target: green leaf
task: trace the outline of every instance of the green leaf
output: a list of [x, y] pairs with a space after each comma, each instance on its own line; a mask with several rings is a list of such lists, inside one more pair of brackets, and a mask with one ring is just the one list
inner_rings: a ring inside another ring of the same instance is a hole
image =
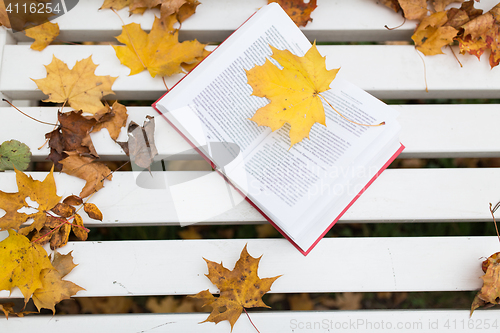
[[29, 148], [27, 145], [16, 140], [4, 141], [0, 146], [0, 171], [17, 169], [22, 171], [26, 170], [30, 162], [31, 158], [31, 153]]

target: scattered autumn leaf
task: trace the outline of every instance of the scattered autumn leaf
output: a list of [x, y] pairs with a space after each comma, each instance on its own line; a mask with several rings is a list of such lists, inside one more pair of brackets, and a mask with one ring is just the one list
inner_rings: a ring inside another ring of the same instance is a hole
[[480, 291], [475, 297], [471, 306], [471, 310], [470, 314], [472, 317], [473, 311], [479, 307], [490, 307], [497, 304], [500, 304], [500, 251], [492, 255], [488, 258], [482, 263], [482, 268], [485, 273], [481, 278], [483, 279], [483, 285]]
[[31, 151], [27, 145], [16, 140], [4, 141], [0, 146], [0, 171], [17, 169], [23, 171], [27, 169], [31, 160]]
[[92, 130], [92, 132], [97, 132], [104, 128], [108, 130], [111, 138], [116, 141], [120, 133], [121, 128], [125, 126], [128, 116], [127, 110], [125, 106], [117, 102], [115, 102], [109, 112], [103, 115], [95, 125]]
[[444, 11], [446, 7], [447, 6], [452, 3], [461, 3], [465, 0], [433, 0], [432, 3], [433, 6], [435, 11], [437, 12], [442, 11]]
[[269, 3], [275, 2], [279, 4], [296, 24], [298, 26], [306, 26], [308, 22], [312, 21], [311, 14], [317, 6], [317, 0], [311, 0], [306, 3], [304, 0], [268, 0], [268, 4]]
[[93, 115], [97, 114], [101, 114], [106, 107], [102, 104], [101, 99], [106, 95], [115, 93], [110, 89], [117, 77], [105, 76], [96, 76], [94, 73], [97, 66], [90, 57], [76, 62], [75, 66], [70, 70], [66, 64], [54, 56], [50, 65], [46, 65], [47, 77], [42, 79], [32, 79], [37, 85], [37, 87], [50, 97], [44, 102], [67, 103], [73, 108]]
[[2, 25], [6, 27], [7, 28], [11, 28], [11, 27], [8, 15], [6, 9], [4, 1], [0, 1], [0, 25]]
[[75, 266], [71, 252], [66, 255], [62, 255], [57, 252], [54, 252], [54, 259], [52, 262], [53, 268], [47, 268], [42, 270], [40, 276], [43, 286], [35, 291], [33, 295], [33, 301], [39, 312], [42, 308], [51, 309], [55, 315], [55, 305], [64, 299], [68, 299], [79, 291], [86, 290], [72, 282], [64, 280], [63, 279]]
[[487, 50], [490, 50], [489, 64], [492, 68], [496, 66], [500, 63], [500, 2], [488, 12], [476, 17], [463, 25], [464, 33], [456, 39], [459, 41], [460, 52], [463, 54], [467, 53], [474, 55], [479, 59], [482, 54]]
[[89, 157], [81, 156], [77, 153], [73, 152], [69, 152], [67, 157], [59, 162], [63, 165], [62, 172], [75, 176], [82, 179], [86, 180], [86, 183], [80, 194], [80, 197], [84, 198], [101, 189], [104, 185], [104, 179], [112, 180], [112, 176], [111, 171], [105, 164], [95, 161], [95, 159]]
[[0, 243], [0, 290], [8, 290], [12, 291], [13, 287], [18, 287], [21, 291], [24, 297], [26, 304], [31, 296], [37, 289], [42, 288], [43, 284], [40, 276], [42, 271], [53, 267], [45, 250], [40, 245], [32, 243], [24, 236], [17, 233], [14, 230], [8, 229], [9, 236]]
[[244, 308], [263, 307], [268, 307], [261, 299], [263, 295], [269, 291], [273, 282], [281, 276], [261, 279], [257, 274], [258, 267], [261, 257], [257, 258], [250, 256], [246, 245], [241, 253], [240, 258], [236, 263], [234, 269], [231, 271], [219, 264], [205, 259], [208, 266], [209, 274], [206, 275], [214, 285], [218, 287], [220, 291], [220, 296], [216, 298], [210, 293], [208, 289], [200, 292], [192, 297], [203, 300], [204, 306], [208, 305], [212, 307], [212, 311], [209, 316], [204, 322], [211, 322], [218, 323], [224, 320], [228, 320], [231, 326], [231, 332], [234, 325]]
[[84, 206], [84, 210], [88, 215], [89, 217], [93, 219], [102, 221], [103, 217], [103, 216], [100, 210], [99, 210], [95, 204], [91, 203], [84, 203], [83, 206]]
[[30, 48], [37, 51], [41, 51], [47, 47], [59, 34], [59, 27], [57, 23], [47, 22], [28, 29], [25, 32], [28, 37], [35, 39]]
[[427, 14], [428, 11], [427, 6], [426, 0], [399, 0], [399, 3], [404, 13], [404, 17], [407, 19], [411, 20], [416, 19], [420, 20], [424, 18]]
[[[56, 186], [53, 176], [53, 170], [49, 173], [43, 181], [38, 181], [18, 170], [15, 169], [18, 192], [14, 193], [7, 193], [0, 190], [0, 208], [7, 212], [0, 219], [0, 229], [5, 230], [11, 228], [16, 230], [20, 228], [21, 224], [25, 222], [29, 219], [33, 219], [33, 222], [30, 228], [40, 230], [43, 226], [45, 221], [46, 213], [45, 212], [53, 208], [59, 202], [61, 197], [57, 196]], [[19, 211], [22, 207], [37, 209], [37, 213], [27, 214]], [[38, 207], [31, 207], [26, 201], [27, 196], [38, 204]]]
[[83, 116], [81, 111], [70, 111], [72, 112], [58, 113], [58, 122], [61, 124], [54, 130], [46, 134], [45, 136], [48, 140], [50, 151], [48, 158], [54, 163], [56, 167], [61, 168], [60, 161], [67, 156], [66, 152], [72, 151], [84, 155], [91, 155], [94, 157], [99, 157], [93, 145], [91, 138], [89, 134], [93, 129], [97, 122], [94, 118], [88, 118]]
[[286, 50], [279, 50], [271, 46], [273, 53], [271, 57], [281, 65], [283, 69], [278, 68], [268, 58], [263, 66], [258, 66], [246, 71], [248, 80], [253, 89], [252, 95], [269, 98], [270, 103], [256, 111], [255, 115], [249, 119], [261, 126], [269, 126], [273, 132], [288, 122], [291, 126], [290, 133], [291, 147], [305, 138], [309, 138], [310, 128], [317, 122], [325, 126], [325, 114], [320, 93], [328, 90], [339, 69], [327, 70], [325, 60], [320, 54], [314, 44], [303, 57], [299, 57]]
[[131, 69], [130, 76], [139, 73], [147, 69], [152, 77], [158, 76], [170, 76], [182, 72], [181, 63], [193, 63], [198, 57], [202, 57], [205, 45], [195, 40], [191, 41], [178, 42], [178, 31], [172, 28], [176, 18], [172, 17], [167, 21], [156, 18], [149, 34], [142, 30], [139, 24], [133, 23], [126, 25], [122, 27], [122, 33], [116, 37], [118, 41], [126, 45], [116, 46], [113, 47], [120, 62]]
[[149, 168], [155, 157], [158, 153], [154, 139], [154, 132], [155, 128], [154, 117], [150, 116], [147, 116], [142, 127], [133, 121], [129, 124], [127, 133], [128, 133], [128, 142], [118, 142], [126, 154], [126, 155], [130, 157], [131, 161], [142, 168]]
[[14, 304], [15, 303], [8, 303], [0, 304], [0, 310], [3, 312], [8, 320], [9, 314], [15, 314], [15, 312], [13, 308]]
[[426, 55], [434, 55], [443, 53], [441, 49], [444, 46], [453, 42], [453, 39], [459, 31], [451, 26], [444, 26], [448, 20], [447, 12], [441, 11], [442, 12], [437, 12], [423, 19], [421, 23], [418, 26], [412, 37], [415, 43], [417, 49]]
[[130, 14], [142, 14], [147, 9], [160, 7], [161, 19], [171, 15], [175, 16], [179, 22], [182, 22], [193, 14], [195, 13], [196, 7], [201, 3], [196, 0], [105, 0], [100, 9], [108, 9], [112, 8], [116, 10], [122, 9], [128, 6], [129, 8]]

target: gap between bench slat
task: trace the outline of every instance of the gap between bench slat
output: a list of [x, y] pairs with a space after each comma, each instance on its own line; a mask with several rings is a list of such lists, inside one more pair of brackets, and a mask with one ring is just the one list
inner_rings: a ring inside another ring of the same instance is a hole
[[[228, 269], [232, 269], [246, 243], [250, 256], [261, 257], [258, 273], [261, 278], [283, 275], [272, 284], [271, 293], [363, 292], [433, 291], [463, 291], [479, 289], [482, 284], [481, 261], [498, 250], [498, 237], [455, 237], [325, 238], [305, 257], [285, 239], [177, 240], [151, 241], [129, 241], [71, 242], [60, 250], [63, 254], [71, 251], [77, 266], [66, 278], [86, 289], [78, 293], [76, 297], [102, 296], [189, 295], [207, 289], [214, 293], [218, 290], [204, 274], [208, 273], [207, 264], [203, 258], [224, 264]], [[0, 298], [8, 297], [9, 291], [0, 291]], [[12, 297], [23, 297], [18, 290], [14, 290]]]

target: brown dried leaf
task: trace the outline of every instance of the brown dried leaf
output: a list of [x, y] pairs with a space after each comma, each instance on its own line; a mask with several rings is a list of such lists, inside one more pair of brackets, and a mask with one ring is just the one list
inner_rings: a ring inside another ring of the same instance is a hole
[[79, 196], [73, 195], [66, 197], [62, 202], [72, 206], [78, 206], [82, 204], [83, 204], [83, 200]]
[[97, 132], [104, 128], [108, 130], [111, 138], [116, 141], [120, 133], [121, 128], [125, 126], [128, 116], [127, 110], [125, 106], [115, 101], [109, 113], [107, 113], [101, 117], [97, 123], [93, 128], [91, 132]]
[[317, 6], [317, 0], [311, 0], [307, 3], [304, 2], [304, 0], [268, 0], [268, 3], [276, 2], [280, 5], [295, 23], [298, 26], [306, 26], [308, 22], [312, 21], [311, 14]]
[[260, 259], [249, 256], [246, 244], [241, 253], [240, 258], [236, 263], [234, 269], [231, 271], [219, 264], [205, 259], [208, 265], [209, 273], [207, 276], [213, 284], [217, 286], [220, 291], [220, 296], [216, 298], [207, 290], [202, 291], [193, 297], [204, 301], [204, 306], [209, 305], [212, 307], [212, 311], [208, 318], [202, 322], [212, 322], [217, 323], [224, 320], [229, 320], [232, 329], [244, 308], [261, 307], [268, 307], [261, 299], [263, 295], [269, 291], [273, 282], [281, 276], [262, 279], [258, 277], [257, 272]]
[[404, 17], [409, 20], [421, 20], [426, 17], [428, 12], [426, 0], [399, 0], [399, 3], [404, 13]]
[[95, 204], [91, 203], [84, 203], [84, 210], [88, 215], [89, 217], [93, 219], [102, 221], [103, 217], [102, 213], [101, 212]]
[[158, 152], [155, 145], [154, 138], [155, 125], [154, 121], [154, 117], [147, 115], [143, 127], [132, 121], [128, 127], [128, 142], [118, 142], [127, 155], [129, 156], [132, 162], [142, 168], [149, 168]]
[[63, 165], [62, 171], [70, 175], [86, 180], [86, 183], [80, 194], [80, 197], [84, 198], [101, 189], [104, 185], [104, 179], [112, 180], [111, 170], [104, 164], [96, 161], [92, 158], [80, 156], [76, 153], [70, 152], [65, 159], [61, 160], [61, 164]]
[[79, 214], [76, 214], [73, 221], [72, 231], [79, 240], [84, 241], [88, 238], [88, 233], [84, 228], [83, 220]]
[[64, 218], [67, 218], [71, 216], [75, 213], [75, 208], [65, 203], [58, 203], [56, 206], [51, 209], [51, 211], [60, 216]]

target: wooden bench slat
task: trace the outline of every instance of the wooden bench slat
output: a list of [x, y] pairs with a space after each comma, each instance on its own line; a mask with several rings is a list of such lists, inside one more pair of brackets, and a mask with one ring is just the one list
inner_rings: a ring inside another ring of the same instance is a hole
[[[321, 53], [327, 56], [327, 68], [341, 67], [340, 75], [381, 99], [422, 99], [445, 98], [497, 98], [500, 81], [499, 68], [490, 69], [485, 54], [482, 61], [478, 61], [476, 57], [469, 55], [457, 55], [465, 67], [461, 68], [449, 49], [445, 49], [445, 54], [424, 58], [429, 92], [425, 91], [423, 62], [412, 45], [337, 45], [319, 47]], [[27, 45], [5, 45], [0, 76], [0, 91], [14, 99], [41, 99], [46, 98], [30, 78], [38, 79], [46, 77], [45, 65], [50, 64], [53, 54], [72, 67], [76, 61], [90, 56], [97, 65], [96, 75], [104, 75], [119, 76], [112, 87], [116, 95], [107, 98], [117, 98], [121, 100], [153, 100], [158, 98], [167, 90], [160, 76], [152, 79], [147, 71], [129, 77], [129, 69], [120, 63], [112, 47], [105, 45], [61, 45], [49, 46], [43, 52], [31, 51]], [[176, 75], [165, 79], [167, 86], [172, 87], [183, 75]], [[365, 60], [370, 56], [370, 61]]]
[[[284, 333], [306, 331], [324, 331], [361, 332], [402, 331], [412, 333], [443, 331], [462, 332], [470, 332], [476, 329], [497, 330], [499, 323], [497, 319], [500, 314], [500, 310], [475, 311], [473, 317], [469, 319], [469, 310], [437, 310], [433, 311], [419, 310], [412, 311], [404, 310], [362, 310], [352, 311], [344, 310], [337, 311], [250, 311], [250, 316], [255, 325], [261, 330], [271, 331], [277, 333]], [[69, 331], [74, 333], [101, 332], [119, 331], [125, 333], [147, 332], [157, 330], [172, 333], [198, 332], [215, 333], [226, 332], [230, 330], [229, 322], [225, 321], [218, 324], [210, 323], [199, 323], [207, 319], [208, 313], [196, 313], [188, 314], [173, 313], [169, 314], [69, 315], [59, 315], [56, 320], [50, 315], [21, 318], [11, 317], [2, 323], [6, 330], [12, 332], [41, 330], [56, 333], [65, 333]], [[251, 332], [255, 330], [243, 313], [234, 326], [232, 333]]]
[[[228, 269], [232, 269], [246, 243], [251, 256], [258, 257], [263, 255], [259, 265], [258, 275], [262, 278], [284, 275], [274, 282], [270, 293], [369, 292], [425, 291], [456, 291], [475, 290], [481, 287], [481, 263], [484, 258], [498, 251], [498, 237], [458, 237], [324, 238], [307, 257], [296, 251], [286, 239], [179, 240], [145, 241], [71, 242], [60, 250], [63, 254], [73, 250], [74, 262], [79, 265], [65, 278], [87, 289], [78, 293], [76, 297], [103, 296], [189, 295], [208, 288], [214, 294], [218, 289], [203, 275], [209, 273], [204, 258], [224, 264]], [[13, 291], [12, 298], [23, 297], [18, 289]], [[0, 291], [0, 298], [9, 297], [9, 291]]]
[[[416, 21], [408, 21], [399, 28], [392, 30], [388, 30], [383, 26], [396, 27], [404, 23], [401, 14], [397, 14], [376, 1], [355, 0], [334, 2], [329, 0], [319, 0], [317, 9], [310, 15], [314, 20], [301, 30], [312, 40], [332, 42], [333, 41], [368, 41], [409, 40], [416, 26]], [[184, 39], [192, 39], [196, 38], [201, 41], [220, 42], [241, 25], [246, 19], [267, 2], [263, 1], [233, 0], [229, 3], [215, 0], [204, 0], [197, 8], [195, 15], [184, 22], [179, 36]], [[86, 0], [79, 3], [72, 11], [54, 20], [58, 23], [62, 31], [58, 39], [64, 41], [109, 41], [121, 33], [121, 20], [110, 10], [99, 10], [104, 0]], [[142, 24], [144, 29], [149, 29], [152, 25], [155, 12], [149, 11], [142, 15], [133, 15], [129, 18], [128, 9], [124, 9], [118, 12], [124, 23], [137, 22]], [[493, 0], [484, 0], [474, 6], [488, 11], [497, 3]], [[17, 33], [15, 37], [20, 40], [29, 40], [23, 33]]]
[[[459, 104], [450, 105], [391, 105], [400, 112], [399, 121], [402, 126], [400, 140], [406, 147], [400, 157], [407, 158], [411, 157], [424, 158], [470, 157], [500, 157], [500, 142], [496, 137], [496, 124], [500, 122], [500, 115], [497, 104]], [[155, 130], [155, 139], [159, 154], [157, 160], [163, 159], [167, 157], [171, 159], [202, 159], [191, 147], [152, 107], [128, 107], [129, 120], [142, 125], [147, 115], [156, 116]], [[7, 140], [16, 139], [21, 141], [31, 147], [34, 160], [39, 161], [46, 159], [49, 153], [49, 148], [36, 149], [44, 143], [45, 133], [50, 132], [54, 127], [37, 123], [9, 107], [0, 107], [0, 115], [5, 123], [16, 124], [16, 126], [4, 126], [0, 132], [0, 143]], [[108, 134], [105, 130], [100, 132], [92, 134], [93, 143], [102, 160], [126, 159], [122, 149], [110, 139]], [[37, 119], [55, 124], [57, 117], [57, 108], [49, 107], [26, 107], [21, 109], [26, 113]], [[125, 126], [118, 140], [127, 141]], [[21, 127], [25, 131], [18, 131]]]
[[[91, 220], [83, 214], [84, 222], [89, 226], [180, 225], [179, 220], [182, 216], [182, 225], [197, 223], [206, 224], [258, 224], [266, 222], [264, 218], [215, 172], [193, 171], [180, 171], [152, 172], [153, 178], [147, 170], [142, 172], [114, 172], [112, 182], [105, 182], [105, 186], [91, 198], [91, 202], [96, 202], [105, 217], [102, 222]], [[500, 185], [500, 168], [483, 168], [479, 169], [388, 169], [379, 177], [341, 218], [340, 223], [409, 222], [451, 222], [492, 221], [488, 206], [489, 202], [496, 203], [500, 198], [496, 190]], [[59, 195], [66, 196], [79, 193], [85, 182], [79, 178], [56, 172], [55, 177]], [[0, 173], [1, 190], [5, 192], [17, 192], [14, 173]], [[46, 173], [41, 172], [30, 173], [36, 179], [44, 180]]]

